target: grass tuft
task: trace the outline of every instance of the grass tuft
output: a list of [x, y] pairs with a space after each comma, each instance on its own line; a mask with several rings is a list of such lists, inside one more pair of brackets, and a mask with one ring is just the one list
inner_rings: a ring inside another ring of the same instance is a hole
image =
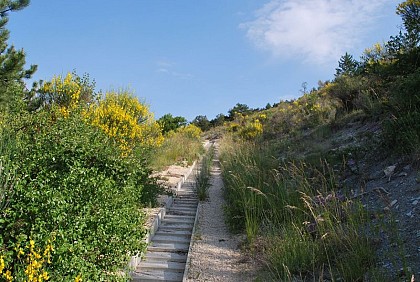
[[200, 162], [200, 165], [196, 172], [196, 185], [198, 196], [200, 201], [205, 201], [208, 197], [208, 190], [210, 186], [211, 168], [214, 156], [214, 148], [215, 147], [211, 146]]
[[263, 239], [263, 260], [276, 280], [288, 281], [292, 277], [302, 277], [306, 279], [322, 281], [326, 279], [350, 281], [360, 281], [374, 264], [374, 251], [364, 231], [369, 223], [367, 213], [359, 202], [345, 196], [343, 191], [339, 190], [338, 180], [331, 166], [325, 161], [318, 162], [318, 165], [309, 164], [303, 161], [282, 163], [271, 156], [269, 147], [249, 142], [234, 143], [226, 137], [221, 147], [221, 156], [227, 204], [225, 208], [228, 223], [233, 231], [244, 231], [251, 246], [258, 237]]

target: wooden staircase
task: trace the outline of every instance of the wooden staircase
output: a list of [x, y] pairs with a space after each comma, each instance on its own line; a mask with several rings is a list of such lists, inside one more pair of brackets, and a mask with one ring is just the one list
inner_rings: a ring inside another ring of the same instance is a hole
[[132, 281], [140, 282], [141, 281], [182, 281], [186, 267], [189, 249], [197, 212], [198, 200], [192, 175], [176, 192], [176, 196], [173, 201], [172, 205], [168, 208], [156, 232], [152, 238], [144, 258], [138, 265], [132, 275]]

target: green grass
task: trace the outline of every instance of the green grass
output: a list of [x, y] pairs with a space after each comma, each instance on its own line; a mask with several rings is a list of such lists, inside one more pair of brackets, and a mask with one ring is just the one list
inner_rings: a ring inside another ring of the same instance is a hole
[[197, 159], [198, 159], [200, 155], [204, 153], [204, 149], [200, 138], [193, 138], [185, 134], [179, 133], [175, 133], [170, 135], [166, 136], [162, 146], [156, 149], [151, 153], [149, 157], [151, 165], [154, 170], [159, 170], [169, 165], [186, 163], [190, 165]]
[[328, 162], [320, 162], [316, 165], [301, 161], [282, 163], [273, 157], [270, 146], [247, 142], [241, 143], [225, 138], [221, 147], [221, 157], [227, 204], [225, 208], [227, 222], [233, 231], [245, 232], [248, 244], [254, 252], [253, 244], [260, 237], [263, 243], [262, 259], [272, 274], [274, 280], [288, 281], [293, 277], [302, 277], [322, 281], [324, 275], [334, 280], [358, 281], [374, 267], [374, 252], [366, 234], [362, 232], [369, 224], [367, 213], [358, 202], [349, 200], [339, 193], [337, 177]]
[[210, 186], [211, 168], [214, 156], [214, 148], [215, 147], [211, 146], [204, 156], [200, 162], [199, 168], [197, 169], [196, 174], [196, 184], [198, 196], [200, 201], [205, 201], [208, 197], [208, 190]]

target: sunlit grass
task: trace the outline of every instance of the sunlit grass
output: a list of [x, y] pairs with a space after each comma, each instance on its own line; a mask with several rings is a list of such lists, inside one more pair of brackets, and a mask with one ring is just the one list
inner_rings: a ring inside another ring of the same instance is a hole
[[248, 142], [240, 143], [225, 138], [221, 147], [221, 156], [227, 204], [225, 208], [227, 221], [232, 230], [245, 232], [250, 249], [257, 238], [261, 238], [263, 247], [263, 259], [275, 280], [288, 281], [290, 277], [302, 277], [322, 281], [324, 276], [334, 280], [359, 281], [374, 266], [374, 250], [364, 230], [369, 223], [365, 209], [355, 200], [349, 199], [338, 190], [337, 176], [327, 162], [320, 162], [318, 166], [310, 165], [302, 161], [298, 162], [282, 163], [271, 156], [269, 147]]
[[213, 161], [214, 155], [214, 148], [215, 147], [211, 146], [201, 160], [196, 172], [196, 178], [195, 176], [196, 182], [197, 192], [199, 200], [202, 201], [206, 200], [208, 197], [208, 190], [211, 184], [210, 181], [211, 173], [211, 169]]
[[191, 165], [200, 155], [204, 153], [204, 150], [201, 138], [196, 136], [191, 136], [182, 132], [174, 132], [166, 136], [164, 141], [162, 145], [154, 150], [149, 157], [151, 165], [154, 170], [159, 170], [167, 166], [175, 164], [185, 164]]

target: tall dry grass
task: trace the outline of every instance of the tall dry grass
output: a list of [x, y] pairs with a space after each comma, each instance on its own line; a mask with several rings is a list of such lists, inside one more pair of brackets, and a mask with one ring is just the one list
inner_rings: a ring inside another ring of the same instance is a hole
[[347, 197], [339, 188], [335, 173], [325, 161], [316, 166], [300, 162], [282, 163], [273, 156], [273, 149], [266, 145], [249, 142], [235, 142], [227, 136], [224, 140], [220, 149], [227, 204], [225, 208], [227, 221], [233, 231], [245, 231], [248, 243], [251, 248], [258, 237], [259, 252], [275, 280], [288, 281], [293, 277], [321, 280], [327, 277], [334, 280], [359, 281], [374, 265], [374, 251], [368, 235], [365, 231], [369, 223], [369, 217], [360, 203]]
[[154, 150], [149, 156], [152, 168], [155, 170], [159, 170], [167, 166], [175, 164], [191, 164], [204, 153], [204, 149], [200, 135], [201, 131], [198, 127], [191, 125], [180, 128], [176, 131], [172, 131], [167, 134], [162, 145]]

